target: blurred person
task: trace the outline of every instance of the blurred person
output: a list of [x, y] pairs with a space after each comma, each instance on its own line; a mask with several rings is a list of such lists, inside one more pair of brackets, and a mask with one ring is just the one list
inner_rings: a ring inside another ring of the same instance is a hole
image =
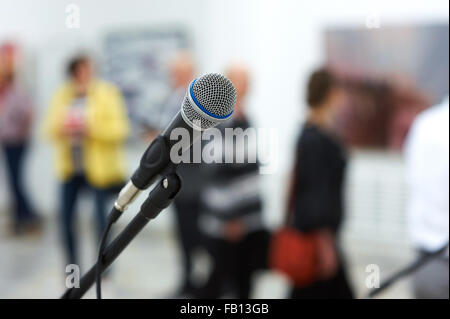
[[6, 43], [0, 46], [0, 143], [5, 157], [10, 188], [13, 198], [14, 204], [14, 216], [13, 229], [15, 234], [20, 234], [37, 229], [40, 225], [40, 220], [33, 207], [23, 186], [22, 174], [23, 172], [23, 166], [29, 144], [30, 134], [33, 116], [33, 108], [30, 97], [27, 94], [15, 81], [18, 49], [13, 43]]
[[[198, 248], [201, 247], [201, 241], [200, 232], [198, 228], [199, 204], [199, 196], [200, 188], [204, 179], [203, 171], [199, 163], [181, 163], [178, 167], [178, 172], [183, 181], [183, 186], [178, 194], [175, 198], [173, 204], [175, 215], [176, 231], [178, 239], [178, 244], [181, 252], [182, 266], [182, 272], [180, 285], [175, 293], [174, 297], [181, 297], [192, 296], [196, 288], [196, 284], [193, 275], [193, 264], [194, 256]], [[172, 91], [168, 96], [163, 106], [160, 121], [159, 131], [163, 131], [178, 112], [189, 85], [193, 79], [195, 66], [193, 59], [190, 53], [186, 51], [182, 51], [177, 53], [170, 63], [170, 75]], [[192, 147], [190, 155], [192, 160]]]
[[[198, 297], [203, 298], [218, 298], [229, 293], [236, 297], [243, 299], [249, 299], [252, 289], [252, 275], [259, 269], [266, 268], [266, 253], [269, 240], [269, 236], [264, 226], [262, 212], [262, 202], [259, 190], [259, 162], [249, 162], [248, 157], [249, 148], [253, 141], [248, 138], [247, 148], [241, 149], [234, 140], [232, 149], [226, 147], [223, 140], [216, 140], [209, 142], [222, 144], [217, 148], [224, 150], [218, 163], [205, 165], [204, 170], [210, 170], [209, 177], [201, 196], [201, 213], [200, 226], [205, 235], [205, 241], [212, 258], [212, 270], [206, 284], [199, 290]], [[223, 137], [225, 129], [240, 128], [244, 131], [251, 127], [245, 112], [245, 100], [249, 85], [249, 74], [245, 65], [238, 63], [229, 66], [226, 75], [236, 88], [237, 100], [232, 118], [219, 126]], [[237, 152], [245, 152], [243, 163], [225, 163], [226, 154], [230, 149], [235, 151], [234, 157]]]
[[123, 154], [123, 145], [129, 130], [128, 121], [124, 104], [121, 94], [117, 88], [111, 84], [99, 80], [94, 77], [92, 62], [87, 56], [79, 55], [70, 60], [67, 67], [68, 81], [59, 88], [54, 95], [46, 118], [45, 129], [55, 147], [55, 166], [57, 174], [61, 182], [60, 192], [60, 202], [61, 224], [68, 263], [78, 264], [77, 237], [74, 222], [75, 205], [81, 190], [88, 190], [94, 195], [98, 237], [100, 238], [106, 223], [107, 201], [111, 190], [119, 187], [123, 184], [126, 172]]
[[166, 127], [181, 108], [181, 104], [186, 93], [188, 87], [195, 75], [195, 67], [192, 55], [187, 51], [180, 51], [170, 60], [169, 68], [170, 84], [172, 89], [170, 93], [163, 104], [160, 117], [160, 125], [159, 130], [161, 131], [166, 128]]
[[345, 97], [344, 91], [333, 74], [328, 69], [319, 69], [310, 76], [307, 88], [307, 101], [309, 108], [309, 113], [297, 143], [295, 166], [292, 185], [290, 190], [288, 211], [292, 213], [292, 227], [303, 234], [315, 234], [318, 278], [308, 285], [299, 287], [293, 287], [290, 294], [290, 298], [311, 298], [315, 299], [326, 298], [352, 298], [353, 294], [348, 283], [342, 256], [339, 249], [338, 240], [338, 234], [344, 217], [343, 204], [343, 191], [346, 162], [346, 156], [345, 151], [333, 131], [335, 114], [342, 105]]
[[412, 242], [418, 252], [419, 256], [423, 257], [447, 245], [447, 253], [432, 259], [416, 272], [413, 279], [414, 294], [416, 298], [449, 298], [449, 256], [448, 252], [449, 230], [449, 101], [448, 96], [442, 103], [427, 110], [418, 115], [414, 121], [407, 139], [405, 148], [406, 166], [406, 175], [409, 187], [409, 213], [410, 231]]

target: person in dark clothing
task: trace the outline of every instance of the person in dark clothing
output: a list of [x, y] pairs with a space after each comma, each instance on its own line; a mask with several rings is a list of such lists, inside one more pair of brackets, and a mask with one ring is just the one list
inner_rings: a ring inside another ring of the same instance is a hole
[[193, 277], [193, 269], [195, 254], [202, 246], [201, 233], [198, 226], [199, 212], [199, 189], [204, 179], [204, 173], [201, 169], [200, 164], [196, 163], [181, 163], [178, 168], [178, 173], [186, 186], [182, 188], [173, 202], [174, 207], [176, 232], [181, 254], [182, 274], [180, 285], [175, 293], [175, 297], [183, 297], [192, 296], [197, 288], [197, 284]]
[[308, 84], [308, 103], [310, 111], [307, 121], [303, 128], [298, 142], [293, 185], [291, 189], [290, 200], [293, 217], [292, 222], [294, 228], [303, 233], [317, 233], [318, 274], [319, 278], [309, 286], [303, 287], [293, 287], [290, 298], [352, 298], [353, 295], [346, 277], [344, 262], [338, 247], [337, 238], [344, 217], [343, 204], [343, 186], [345, 174], [346, 158], [344, 150], [332, 132], [334, 111], [342, 104], [344, 96], [343, 89], [331, 72], [325, 69], [320, 69], [312, 74]]
[[[176, 290], [172, 296], [177, 298], [192, 296], [197, 287], [193, 277], [193, 263], [196, 251], [201, 247], [201, 234], [198, 227], [199, 205], [199, 194], [202, 182], [205, 178], [201, 163], [191, 163], [181, 163], [178, 167], [177, 171], [183, 182], [183, 186], [175, 198], [173, 202], [175, 217], [175, 226], [178, 244], [180, 252], [182, 270], [180, 283]], [[192, 57], [188, 52], [180, 51], [170, 62], [170, 73], [172, 90], [163, 104], [159, 126], [156, 131], [162, 132], [169, 124], [172, 119], [179, 111], [188, 87], [194, 76], [194, 62]], [[193, 148], [189, 149], [191, 161], [193, 158]]]
[[[259, 166], [256, 160], [250, 161], [249, 153], [254, 142], [249, 135], [247, 147], [238, 144], [237, 139], [215, 139], [209, 143], [220, 143], [218, 149], [225, 150], [220, 155], [219, 161], [213, 164], [203, 165], [210, 171], [208, 182], [200, 196], [201, 207], [200, 226], [205, 235], [207, 248], [211, 255], [213, 262], [212, 271], [204, 287], [199, 290], [198, 298], [218, 298], [227, 293], [231, 293], [236, 297], [244, 299], [249, 298], [252, 286], [252, 276], [256, 270], [266, 267], [268, 238], [269, 236], [263, 225], [262, 210], [262, 202], [259, 190]], [[224, 123], [218, 127], [223, 138], [225, 130], [229, 128], [241, 128], [243, 133], [250, 125], [244, 113], [243, 101], [247, 88], [248, 75], [244, 66], [235, 65], [230, 67], [227, 76], [233, 83], [237, 91], [238, 98], [232, 119]], [[224, 163], [230, 149], [235, 150], [233, 163]], [[238, 152], [245, 152], [244, 160], [241, 164], [235, 160]], [[232, 146], [225, 146], [231, 141]]]

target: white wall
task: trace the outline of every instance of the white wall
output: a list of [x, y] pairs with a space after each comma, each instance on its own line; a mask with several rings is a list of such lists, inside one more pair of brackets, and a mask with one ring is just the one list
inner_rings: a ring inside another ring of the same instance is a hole
[[[51, 149], [43, 140], [39, 131], [42, 118], [52, 93], [63, 78], [64, 65], [68, 57], [78, 50], [83, 50], [87, 49], [95, 54], [100, 53], [102, 36], [107, 30], [130, 27], [172, 25], [185, 25], [191, 33], [195, 44], [196, 39], [201, 37], [198, 31], [201, 26], [198, 18], [204, 15], [204, 0], [182, 1], [141, 1], [137, 0], [121, 1], [95, 1], [83, 0], [79, 1], [29, 0], [7, 1], [2, 0], [0, 7], [0, 40], [9, 39], [14, 39], [24, 46], [29, 59], [37, 63], [28, 63], [28, 70], [32, 77], [27, 79], [34, 94], [38, 111], [35, 127], [34, 141], [27, 167], [28, 173], [26, 182], [34, 201], [44, 213], [55, 211], [57, 200], [57, 188], [51, 162]], [[66, 27], [66, 6], [71, 3], [79, 5], [81, 22], [79, 29], [70, 29]], [[0, 187], [0, 207], [4, 207], [7, 200], [6, 187]], [[0, 185], [4, 185], [5, 179], [5, 172], [0, 164]], [[135, 167], [130, 164], [130, 171]], [[205, 50], [197, 50], [201, 53]], [[199, 54], [199, 60], [203, 55]]]
[[[229, 0], [195, 0], [187, 1], [165, 0], [130, 0], [122, 1], [100, 0], [57, 1], [53, 0], [2, 0], [0, 6], [0, 40], [7, 38], [19, 39], [35, 62], [32, 82], [39, 111], [38, 116], [40, 120], [51, 93], [62, 77], [61, 70], [66, 57], [76, 48], [90, 48], [97, 51], [104, 29], [139, 26], [184, 25], [191, 31], [201, 72], [222, 71], [228, 60], [239, 59], [248, 62], [253, 71], [252, 95], [249, 101], [250, 111], [254, 116], [255, 124], [262, 127], [274, 127], [279, 130], [280, 144], [280, 166], [279, 175], [267, 177], [265, 190], [271, 200], [268, 211], [280, 212], [284, 180], [291, 156], [290, 151], [302, 112], [303, 89], [307, 74], [323, 60], [321, 31], [326, 27], [336, 25], [364, 26], [369, 15], [378, 15], [382, 26], [391, 24], [448, 21], [449, 2], [440, 0], [416, 1], [391, 1], [387, 0], [369, 1], [326, 1], [322, 0], [308, 1]], [[52, 210], [55, 206], [55, 184], [52, 174], [49, 148], [36, 137], [29, 163], [27, 180], [35, 200], [43, 210]], [[65, 25], [65, 6], [70, 3], [78, 4], [81, 10], [81, 29], [67, 29]], [[5, 188], [0, 188], [0, 208], [6, 200]], [[0, 185], [4, 185], [4, 173], [0, 172]]]

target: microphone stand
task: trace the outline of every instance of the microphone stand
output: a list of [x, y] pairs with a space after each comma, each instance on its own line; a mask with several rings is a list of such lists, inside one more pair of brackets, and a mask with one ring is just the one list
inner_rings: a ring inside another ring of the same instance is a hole
[[[105, 249], [100, 267], [102, 273], [108, 268], [123, 251], [128, 245], [147, 224], [152, 219], [156, 218], [161, 211], [168, 207], [181, 188], [181, 180], [179, 176], [173, 168], [159, 181], [149, 194], [148, 198], [142, 204], [138, 213], [120, 234]], [[95, 282], [96, 270], [97, 264], [96, 264], [81, 278], [79, 288], [70, 288], [62, 295], [61, 299], [80, 299]]]

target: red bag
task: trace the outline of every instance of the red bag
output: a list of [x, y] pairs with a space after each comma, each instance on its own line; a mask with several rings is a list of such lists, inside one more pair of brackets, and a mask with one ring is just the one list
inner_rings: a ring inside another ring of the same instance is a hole
[[274, 234], [271, 243], [269, 253], [269, 264], [270, 268], [285, 275], [297, 286], [306, 286], [313, 283], [318, 278], [318, 267], [317, 244], [316, 236], [314, 233], [308, 234], [303, 234], [292, 228], [284, 227]]
[[295, 190], [297, 182], [295, 176], [296, 176], [297, 164], [293, 171], [287, 206], [287, 212], [285, 220], [285, 226], [283, 227], [274, 234], [269, 247], [269, 267], [272, 269], [285, 275], [298, 287], [307, 286], [317, 280], [319, 271], [318, 242], [318, 237], [316, 233], [310, 233], [306, 234], [298, 231], [290, 226], [293, 218], [295, 197]]

